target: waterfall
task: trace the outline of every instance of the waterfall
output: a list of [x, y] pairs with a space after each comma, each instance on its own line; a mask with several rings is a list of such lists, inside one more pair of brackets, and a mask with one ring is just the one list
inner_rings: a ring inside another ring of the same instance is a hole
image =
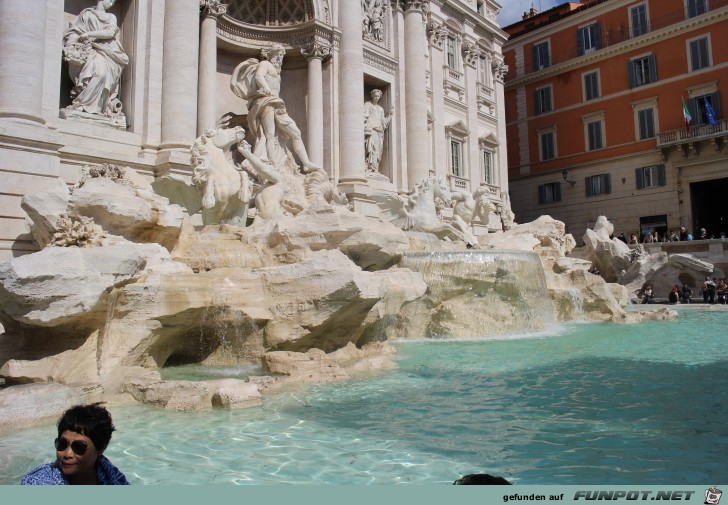
[[512, 251], [469, 251], [465, 252], [445, 252], [411, 253], [404, 255], [401, 266], [419, 272], [428, 286], [428, 293], [422, 298], [403, 307], [399, 335], [403, 338], [461, 338], [491, 336], [542, 331], [554, 321], [552, 304], [547, 290], [545, 277], [539, 256], [535, 252]]

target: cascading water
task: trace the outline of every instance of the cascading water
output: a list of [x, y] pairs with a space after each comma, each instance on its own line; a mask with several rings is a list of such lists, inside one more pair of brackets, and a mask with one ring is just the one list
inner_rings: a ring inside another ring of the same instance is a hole
[[428, 286], [428, 293], [422, 298], [405, 306], [402, 311], [402, 322], [398, 330], [400, 338], [463, 338], [537, 332], [543, 330], [554, 321], [553, 308], [548, 292], [542, 265], [538, 255], [532, 252], [514, 251], [468, 251], [464, 252], [437, 252], [404, 254], [401, 266], [420, 272]]

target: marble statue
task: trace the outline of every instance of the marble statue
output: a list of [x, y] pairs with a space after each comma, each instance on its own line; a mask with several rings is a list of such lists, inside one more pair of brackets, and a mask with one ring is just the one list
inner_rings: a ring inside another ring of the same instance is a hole
[[270, 161], [277, 166], [288, 154], [285, 146], [290, 141], [292, 150], [302, 162], [304, 172], [320, 168], [309, 159], [300, 131], [295, 122], [287, 113], [285, 102], [279, 97], [281, 86], [281, 70], [285, 49], [281, 44], [272, 44], [270, 47], [261, 51], [261, 59], [249, 58], [237, 66], [231, 77], [231, 90], [239, 97], [247, 101], [249, 130], [257, 137], [252, 154], [263, 160]]
[[371, 40], [378, 42], [382, 42], [384, 38], [383, 35], [383, 24], [385, 12], [385, 7], [382, 0], [362, 0], [362, 31], [365, 38]]
[[389, 127], [394, 111], [394, 106], [390, 110], [390, 114], [386, 115], [383, 108], [378, 103], [383, 95], [380, 89], [373, 89], [370, 94], [371, 99], [364, 104], [365, 131], [366, 169], [368, 173], [378, 173], [383, 152], [384, 136], [385, 130]]
[[470, 226], [474, 219], [478, 218], [483, 225], [487, 226], [488, 224], [490, 213], [495, 211], [495, 206], [491, 203], [487, 197], [487, 188], [480, 186], [473, 195], [468, 191], [464, 190], [453, 192], [451, 196], [454, 203], [453, 210], [452, 225], [459, 229], [465, 236], [472, 235]]
[[373, 193], [370, 197], [378, 204], [381, 218], [394, 224], [404, 230], [411, 230], [432, 233], [442, 239], [460, 240], [470, 247], [477, 245], [477, 240], [470, 233], [467, 237], [461, 230], [450, 224], [442, 222], [437, 216], [436, 199], [440, 199], [449, 207], [452, 203], [452, 195], [446, 181], [443, 177], [429, 176], [417, 184], [414, 193], [406, 197], [384, 193]]
[[252, 197], [256, 211], [254, 224], [263, 219], [269, 219], [278, 216], [283, 215], [284, 211], [283, 203], [287, 189], [286, 181], [270, 161], [264, 161], [253, 154], [250, 144], [243, 140], [238, 145], [237, 150], [246, 158], [241, 167], [260, 182], [259, 186]]
[[71, 94], [73, 101], [65, 110], [64, 118], [73, 116], [89, 118], [80, 113], [106, 118], [110, 121], [126, 128], [126, 121], [121, 112], [122, 105], [118, 98], [119, 85], [123, 69], [128, 65], [129, 59], [118, 39], [119, 30], [116, 17], [107, 11], [114, 5], [115, 0], [98, 0], [96, 6], [84, 9], [74, 21], [64, 35], [64, 58], [68, 63], [69, 73], [74, 85]]
[[232, 144], [244, 142], [245, 132], [241, 126], [229, 129], [211, 129], [196, 139], [191, 149], [193, 168], [192, 183], [201, 196], [202, 217], [204, 224], [232, 224], [245, 227], [250, 199], [250, 184], [247, 174], [236, 169], [231, 157]]

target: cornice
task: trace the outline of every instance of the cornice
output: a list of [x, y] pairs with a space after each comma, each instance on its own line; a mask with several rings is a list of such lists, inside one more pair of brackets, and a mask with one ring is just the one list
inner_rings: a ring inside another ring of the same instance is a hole
[[261, 26], [245, 24], [225, 14], [221, 16], [217, 24], [217, 34], [219, 38], [235, 46], [247, 48], [261, 49], [267, 47], [273, 42], [281, 43], [285, 47], [305, 48], [314, 42], [324, 45], [328, 44], [338, 49], [341, 38], [341, 31], [318, 20], [311, 20], [300, 24], [282, 27]]
[[[639, 48], [643, 48], [647, 51], [650, 45], [660, 41], [691, 30], [700, 25], [710, 25], [728, 17], [728, 7], [721, 10], [712, 11], [708, 17], [692, 18], [681, 23], [677, 23], [639, 37], [629, 39], [587, 55], [577, 57], [536, 72], [532, 72], [520, 78], [507, 82], [506, 89], [510, 89], [553, 77], [562, 73], [605, 60], [614, 56]], [[541, 34], [538, 39], [544, 38], [544, 34]]]

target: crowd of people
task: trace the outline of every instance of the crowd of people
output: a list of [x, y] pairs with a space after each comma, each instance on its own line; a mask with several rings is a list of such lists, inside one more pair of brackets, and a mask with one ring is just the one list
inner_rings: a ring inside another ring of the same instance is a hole
[[[698, 301], [702, 296], [702, 302], [706, 304], [728, 304], [728, 280], [707, 277], [697, 292]], [[669, 304], [680, 304], [699, 303], [693, 297], [693, 289], [687, 283], [683, 283], [682, 289], [677, 285], [673, 285], [666, 298]], [[655, 296], [652, 286], [648, 285], [643, 291], [641, 304], [646, 304], [655, 303]]]
[[642, 234], [638, 237], [635, 233], [631, 234], [628, 240], [623, 232], [617, 238], [625, 243], [630, 245], [643, 244], [673, 242], [699, 240], [703, 240], [719, 238], [726, 238], [726, 233], [722, 231], [717, 237], [713, 234], [708, 232], [704, 227], [693, 233], [689, 232], [685, 227], [681, 227], [679, 231], [675, 230], [669, 231], [661, 234], [657, 231]]

